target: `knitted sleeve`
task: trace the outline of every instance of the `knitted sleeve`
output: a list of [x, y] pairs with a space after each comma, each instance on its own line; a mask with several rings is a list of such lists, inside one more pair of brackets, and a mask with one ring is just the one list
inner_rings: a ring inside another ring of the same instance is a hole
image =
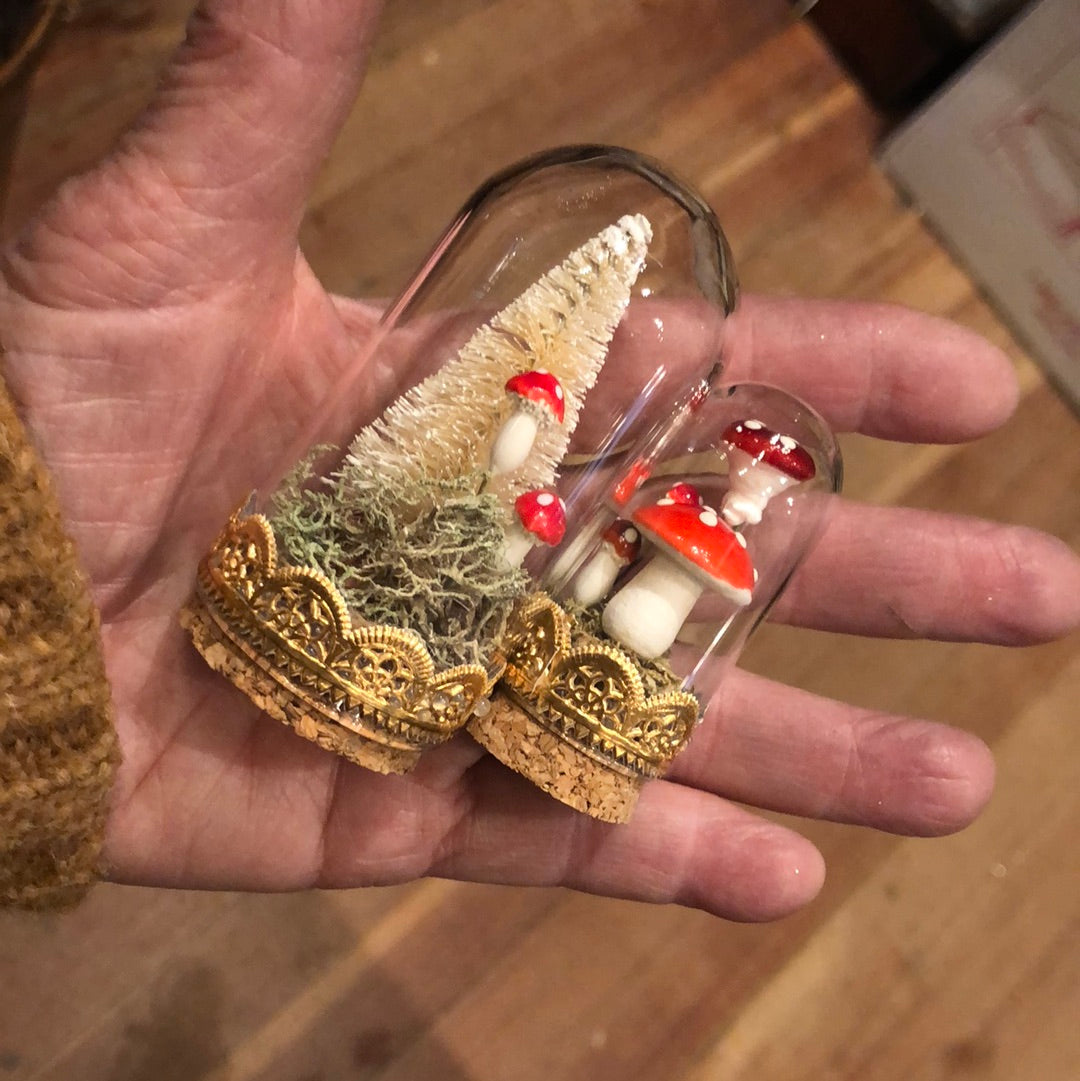
[[0, 382], [0, 904], [36, 908], [67, 907], [80, 899], [97, 876], [110, 789], [118, 757], [96, 613], [70, 541], [62, 529], [57, 502], [48, 476], [31, 447], [11, 401]]

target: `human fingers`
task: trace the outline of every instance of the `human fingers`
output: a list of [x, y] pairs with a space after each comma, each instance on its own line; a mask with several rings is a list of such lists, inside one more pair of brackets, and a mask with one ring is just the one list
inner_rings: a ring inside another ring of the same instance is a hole
[[779, 621], [826, 630], [889, 637], [976, 641], [1007, 645], [1025, 645], [1057, 638], [1080, 624], [1080, 558], [1055, 537], [1028, 528], [915, 509], [878, 507], [836, 500], [821, 539], [794, 576], [771, 614]]
[[[1017, 386], [1009, 359], [980, 335], [948, 321], [896, 305], [745, 295], [723, 329], [723, 382], [758, 381], [777, 385], [802, 398], [824, 415], [835, 429], [906, 441], [957, 442], [975, 438], [999, 426], [1016, 406]], [[639, 407], [646, 422], [656, 420], [709, 373], [717, 358], [711, 347], [718, 338], [717, 313], [695, 303], [658, 299], [631, 305], [615, 338], [601, 378], [587, 400], [580, 430], [590, 438], [609, 429], [612, 416], [626, 409], [632, 392], [647, 392], [651, 401]]]
[[877, 303], [791, 299], [748, 295], [729, 322], [727, 381], [763, 381], [781, 386], [814, 406], [839, 431], [859, 431], [878, 437], [908, 441], [955, 442], [974, 438], [998, 427], [1014, 409], [1018, 392], [1009, 359], [980, 336], [954, 323], [901, 307]]
[[470, 809], [434, 854], [428, 874], [520, 885], [566, 886], [592, 893], [655, 903], [675, 903], [699, 908], [736, 921], [760, 921], [783, 917], [814, 899], [825, 877], [822, 858], [811, 843], [794, 832], [702, 791], [660, 780], [646, 784], [630, 822], [619, 826], [600, 822], [557, 803], [491, 758], [482, 759], [469, 773]]
[[556, 801], [462, 737], [426, 755], [408, 778], [380, 777], [349, 767], [338, 770], [334, 795], [321, 835], [321, 868], [313, 883], [323, 887], [343, 887], [432, 876], [530, 886], [565, 886], [593, 893], [657, 903], [680, 903], [741, 921], [780, 918], [814, 898], [825, 875], [821, 855], [805, 838], [712, 795], [660, 780], [646, 785], [629, 824], [614, 825], [597, 821]]
[[735, 670], [710, 704], [701, 726], [672, 767], [670, 780], [762, 808], [803, 816], [864, 825], [902, 834], [943, 835], [964, 827], [974, 819], [990, 796], [995, 770], [990, 752], [978, 738], [945, 725], [852, 707]]
[[1015, 406], [1017, 390], [1011, 363], [1000, 351], [976, 334], [950, 322], [901, 307], [883, 304], [746, 296], [718, 332], [718, 314], [702, 304], [657, 297], [631, 305], [612, 344], [605, 369], [587, 401], [574, 449], [585, 450], [636, 397], [632, 413], [645, 428], [667, 418], [674, 402], [684, 398], [711, 372], [718, 358], [717, 343], [722, 337], [720, 383], [762, 382], [783, 388], [813, 406], [838, 432], [851, 431], [906, 441], [959, 442], [981, 435], [999, 426]]

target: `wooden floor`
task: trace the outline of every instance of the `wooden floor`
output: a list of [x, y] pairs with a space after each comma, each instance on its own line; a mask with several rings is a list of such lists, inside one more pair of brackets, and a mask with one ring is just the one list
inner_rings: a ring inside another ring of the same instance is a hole
[[[772, 927], [733, 926], [699, 914], [572, 895], [427, 881], [405, 888], [273, 897], [100, 888], [85, 907], [66, 919], [0, 919], [0, 1081], [121, 1081], [408, 1079], [412, 1081], [834, 1081], [992, 1081], [1073, 1081], [1080, 1076], [1080, 658], [1076, 639], [1020, 653], [972, 646], [881, 643], [769, 628], [748, 651], [747, 667], [867, 705], [950, 720], [981, 734], [997, 751], [999, 791], [981, 822], [955, 839], [910, 841], [826, 824], [805, 827], [828, 857], [830, 877], [821, 898], [804, 913]], [[1019, 413], [1003, 432], [973, 447], [914, 449], [845, 441], [852, 495], [985, 514], [1047, 528], [1080, 546], [1080, 454], [1053, 466], [1055, 447], [1077, 448], [1077, 426], [975, 291], [872, 164], [878, 121], [805, 26], [791, 22], [780, 0], [392, 0], [360, 104], [322, 176], [302, 237], [310, 259], [331, 286], [358, 292], [391, 293], [471, 187], [493, 169], [542, 146], [589, 139], [626, 144], [666, 160], [704, 192], [726, 225], [745, 287], [812, 295], [877, 297], [952, 316], [1003, 344], [1016, 359], [1025, 391]], [[150, 92], [156, 70], [180, 34], [188, 0], [89, 0], [82, 17], [59, 35], [32, 91], [5, 225], [10, 231], [64, 174], [98, 155]]]

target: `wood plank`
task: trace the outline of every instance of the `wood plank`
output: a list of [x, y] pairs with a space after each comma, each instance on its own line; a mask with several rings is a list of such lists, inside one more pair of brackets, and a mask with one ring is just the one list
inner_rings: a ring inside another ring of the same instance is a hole
[[[666, 1034], [664, 1003], [634, 991], [642, 977], [657, 970], [654, 961], [698, 932], [714, 944], [724, 938], [717, 922], [686, 912], [572, 898], [558, 922], [546, 921], [528, 934], [506, 958], [492, 969], [486, 981], [437, 1020], [423, 1040], [393, 1063], [385, 1080], [436, 1076], [439, 1057], [449, 1054], [468, 1078], [480, 1081], [596, 1077], [601, 1068], [616, 1077]], [[573, 971], [572, 993], [549, 994], [550, 981]], [[695, 954], [699, 968], [711, 971], [716, 960], [703, 942]], [[699, 972], [682, 972], [690, 984], [700, 978]], [[749, 965], [743, 975], [752, 979]]]
[[[154, 1062], [162, 1072], [129, 1074], [134, 1077], [187, 1078], [186, 1070], [213, 1065], [222, 1049], [258, 1025], [332, 960], [396, 911], [417, 887], [352, 892], [346, 905], [320, 894], [252, 895], [136, 890], [105, 885], [72, 916], [42, 920], [11, 915], [3, 916], [3, 979], [0, 984], [0, 1046], [14, 1065], [4, 1075], [15, 1079], [108, 1078], [128, 1076], [129, 1068], [119, 1063]], [[216, 1004], [204, 1034], [190, 1032], [188, 1018], [176, 1015], [176, 1000], [187, 997], [211, 999]], [[176, 1064], [157, 1063], [158, 1044], [169, 1046]], [[253, 970], [260, 975], [256, 984], [250, 983]]]
[[[747, 1002], [735, 1025], [717, 1033], [710, 1051], [685, 1076], [685, 1081], [826, 1078], [882, 1081], [967, 1075], [998, 1078], [1035, 1077], [1066, 1081], [1080, 1068], [1080, 1031], [1059, 1024], [1052, 1047], [1042, 1049], [1036, 1003], [1058, 1017], [1057, 990], [1075, 999], [1080, 941], [1074, 934], [1080, 872], [1075, 859], [1061, 861], [1063, 850], [1074, 854], [1080, 817], [1080, 727], [1060, 723], [1080, 699], [1080, 663], [1074, 659], [1065, 677], [1023, 711], [999, 750], [1002, 771], [997, 798], [978, 826], [940, 847], [906, 841], [851, 896], [755, 1000]], [[1067, 762], [1068, 792], [1060, 790], [1061, 764]], [[1035, 1070], [1027, 1055], [1034, 1049], [1041, 1068]]]
[[[417, 1038], [474, 986], [485, 981], [490, 970], [513, 943], [565, 903], [565, 894], [555, 890], [514, 890], [437, 882], [425, 884], [436, 905], [428, 904], [402, 929], [395, 922], [393, 936], [375, 932], [316, 976], [304, 990], [236, 1044], [209, 1081], [290, 1080], [309, 1074], [328, 1077], [366, 1076], [378, 1072], [406, 1053]], [[452, 1055], [441, 1053], [433, 1076], [464, 1079]]]
[[[351, 183], [343, 186], [334, 157], [325, 169], [301, 235], [302, 248], [323, 281], [334, 289], [360, 296], [384, 296], [396, 293], [472, 189], [489, 174], [542, 147], [577, 142], [616, 142], [649, 152], [638, 138], [638, 125], [656, 97], [668, 94], [721, 66], [750, 37], [762, 37], [778, 17], [775, 3], [735, 9], [732, 18], [717, 22], [713, 4], [683, 0], [673, 9], [628, 1], [593, 9], [579, 38], [551, 40], [551, 12], [536, 5], [502, 4], [496, 11], [516, 25], [518, 49], [510, 48], [500, 23], [478, 21], [465, 47], [445, 57], [446, 66], [455, 55], [466, 71], [450, 71], [449, 89], [439, 81], [441, 64], [427, 75], [412, 68], [404, 81], [399, 67], [372, 73], [338, 144]], [[397, 110], [402, 89], [416, 104], [421, 123], [403, 124]], [[480, 107], [466, 87], [493, 79], [496, 84]], [[580, 21], [583, 5], [570, 3]], [[527, 43], [539, 36], [541, 42], [531, 49]], [[483, 80], [476, 74], [483, 58]]]

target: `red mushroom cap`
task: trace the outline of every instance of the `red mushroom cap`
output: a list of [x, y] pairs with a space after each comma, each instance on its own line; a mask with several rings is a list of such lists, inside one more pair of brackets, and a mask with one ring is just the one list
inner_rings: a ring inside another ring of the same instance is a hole
[[524, 493], [515, 500], [515, 510], [523, 528], [538, 539], [541, 543], [551, 546], [557, 545], [563, 538], [566, 526], [565, 507], [560, 497], [554, 492], [547, 489], [536, 489]]
[[644, 481], [649, 477], [651, 470], [649, 463], [643, 458], [637, 458], [614, 487], [612, 493], [612, 499], [617, 506], [622, 507], [627, 503]]
[[749, 604], [754, 584], [754, 568], [745, 547], [745, 540], [721, 520], [712, 509], [676, 503], [658, 504], [638, 509], [633, 516], [634, 521], [645, 535], [677, 556], [709, 586], [737, 604]]
[[812, 478], [816, 471], [813, 459], [793, 438], [773, 432], [760, 421], [753, 418], [730, 424], [723, 434], [723, 438], [727, 443], [798, 481], [804, 481]]
[[659, 501], [661, 505], [665, 505], [669, 502], [695, 507], [700, 507], [704, 505], [704, 499], [696, 488], [687, 482], [678, 482], [667, 491], [664, 498]]
[[639, 531], [629, 520], [617, 518], [602, 532], [602, 540], [611, 547], [616, 558], [624, 565], [635, 559], [640, 552], [641, 546], [641, 537]]
[[562, 387], [558, 379], [548, 371], [535, 370], [514, 375], [505, 384], [506, 392], [545, 407], [557, 423], [562, 423], [565, 409], [565, 399]]

